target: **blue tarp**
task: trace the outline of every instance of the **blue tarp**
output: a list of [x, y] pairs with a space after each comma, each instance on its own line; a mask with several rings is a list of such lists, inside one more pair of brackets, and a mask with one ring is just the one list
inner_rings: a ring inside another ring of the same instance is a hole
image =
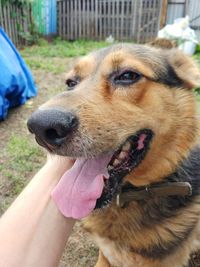
[[5, 119], [9, 108], [24, 104], [28, 99], [32, 97], [37, 95], [37, 90], [32, 77], [31, 73], [17, 50], [3, 30], [4, 29], [0, 28], [0, 120]]

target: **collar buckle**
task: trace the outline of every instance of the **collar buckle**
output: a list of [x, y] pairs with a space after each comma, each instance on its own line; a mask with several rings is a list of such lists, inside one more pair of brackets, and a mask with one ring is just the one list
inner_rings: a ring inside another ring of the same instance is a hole
[[148, 185], [144, 187], [139, 188], [138, 187], [136, 191], [132, 185], [128, 191], [126, 190], [124, 191], [122, 187], [120, 191], [119, 191], [116, 197], [116, 205], [121, 208], [124, 208], [125, 205], [130, 202], [134, 201], [138, 201], [145, 200], [150, 198], [159, 197], [180, 196], [184, 197], [191, 196], [192, 194], [192, 187], [190, 183], [186, 182], [164, 182], [166, 183]]
[[122, 196], [122, 192], [121, 191], [117, 194], [116, 199], [116, 204], [119, 208], [123, 208], [125, 206], [125, 202], [123, 200]]

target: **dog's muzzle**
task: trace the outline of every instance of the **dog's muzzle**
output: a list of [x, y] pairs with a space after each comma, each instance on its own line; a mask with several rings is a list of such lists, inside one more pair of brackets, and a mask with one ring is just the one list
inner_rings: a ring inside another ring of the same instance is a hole
[[38, 110], [32, 114], [32, 115], [28, 121], [27, 124], [29, 131], [35, 135], [37, 142], [41, 145], [49, 148], [52, 146], [54, 147], [61, 146], [69, 135], [77, 128], [78, 124], [78, 118], [71, 112], [55, 109], [48, 109], [44, 110]]

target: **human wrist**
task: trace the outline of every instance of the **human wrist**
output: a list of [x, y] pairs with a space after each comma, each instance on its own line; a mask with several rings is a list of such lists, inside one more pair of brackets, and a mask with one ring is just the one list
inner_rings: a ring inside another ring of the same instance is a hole
[[61, 179], [61, 177], [64, 173], [72, 167], [74, 161], [71, 159], [66, 157], [55, 155], [47, 155], [47, 161], [44, 166], [45, 170], [51, 174], [55, 174], [53, 175], [60, 176]]

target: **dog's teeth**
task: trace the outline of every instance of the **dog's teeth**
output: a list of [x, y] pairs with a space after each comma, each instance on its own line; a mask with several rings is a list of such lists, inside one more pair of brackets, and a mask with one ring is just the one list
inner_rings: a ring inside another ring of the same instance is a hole
[[124, 160], [128, 155], [127, 151], [121, 151], [118, 157], [118, 159]]
[[113, 166], [116, 166], [120, 164], [122, 162], [120, 160], [116, 159], [115, 159], [113, 163]]
[[129, 142], [127, 142], [123, 145], [122, 150], [125, 151], [129, 151], [129, 150], [131, 147], [131, 143]]
[[110, 170], [112, 170], [114, 167], [110, 165], [108, 165], [107, 169]]

